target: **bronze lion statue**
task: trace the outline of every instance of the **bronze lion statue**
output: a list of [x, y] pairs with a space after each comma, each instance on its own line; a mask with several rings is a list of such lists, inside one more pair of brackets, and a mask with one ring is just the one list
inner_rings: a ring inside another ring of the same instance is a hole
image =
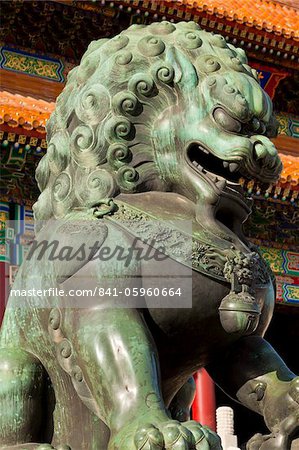
[[[299, 441], [299, 381], [263, 337], [271, 319], [275, 298], [274, 278], [256, 249], [245, 238], [241, 226], [250, 213], [251, 201], [245, 197], [239, 179], [256, 179], [263, 183], [275, 183], [281, 171], [281, 163], [276, 150], [269, 138], [277, 133], [271, 101], [259, 85], [256, 72], [248, 66], [244, 51], [229, 44], [222, 36], [204, 31], [194, 22], [172, 24], [167, 21], [146, 26], [134, 25], [115, 37], [92, 42], [78, 67], [72, 70], [47, 126], [48, 148], [35, 173], [42, 193], [34, 207], [37, 234], [33, 249], [19, 270], [7, 307], [0, 336], [0, 449], [142, 450], [221, 449], [218, 435], [188, 417], [193, 395], [192, 374], [204, 366], [219, 386], [232, 397], [263, 416], [270, 431], [268, 436], [256, 435], [246, 444], [249, 450], [288, 450]], [[161, 284], [154, 302], [147, 284], [158, 263], [155, 258], [127, 260], [118, 256], [104, 263], [104, 258], [95, 258], [97, 252], [118, 247], [129, 251], [137, 240], [142, 248], [150, 248], [168, 257], [163, 270], [173, 269], [176, 276], [168, 277], [176, 291], [167, 286], [165, 301]], [[181, 288], [176, 284], [182, 267], [192, 273], [191, 304], [184, 303], [187, 293], [176, 303], [172, 295]], [[120, 291], [126, 283], [127, 292], [140, 294], [136, 304], [123, 296], [115, 304], [107, 288]], [[87, 285], [96, 295], [88, 302], [72, 294]], [[87, 245], [93, 250], [88, 254], [83, 250]], [[155, 237], [155, 243], [148, 244], [149, 237]]]

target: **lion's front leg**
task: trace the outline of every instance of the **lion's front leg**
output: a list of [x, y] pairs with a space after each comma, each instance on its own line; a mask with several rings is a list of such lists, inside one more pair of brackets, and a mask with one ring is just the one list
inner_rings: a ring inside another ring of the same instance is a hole
[[154, 449], [166, 449], [173, 450], [177, 448], [192, 449], [220, 449], [218, 438], [195, 422], [180, 423], [171, 419], [169, 414], [165, 407], [161, 392], [158, 357], [156, 348], [150, 333], [142, 317], [136, 309], [119, 309], [111, 309], [81, 310], [74, 319], [79, 326], [74, 343], [77, 355], [77, 361], [83, 372], [83, 376], [95, 400], [98, 410], [98, 414], [111, 430], [111, 436], [108, 449], [113, 450]]
[[139, 417], [145, 414], [162, 414], [166, 419], [167, 415], [161, 394], [159, 372], [156, 348], [148, 330], [139, 313], [133, 309], [107, 309], [79, 312], [80, 326], [78, 330], [75, 344], [78, 356], [78, 361], [98, 406], [100, 416], [113, 432], [118, 432], [126, 423], [130, 423], [136, 418], [137, 412]]
[[[123, 295], [124, 288], [132, 292], [141, 281], [139, 261], [133, 259], [127, 267], [125, 258], [116, 257], [108, 261], [95, 259], [87, 264], [72, 277], [63, 282], [64, 290], [82, 288], [84, 282], [88, 284], [88, 289], [98, 294], [86, 308], [84, 298], [75, 299], [77, 305], [79, 300], [82, 308], [66, 310], [62, 326], [64, 336], [71, 336], [72, 342], [68, 343], [62, 340], [59, 349], [58, 357], [65, 370], [69, 373], [80, 398], [109, 427], [111, 434], [107, 450], [163, 450], [188, 449], [214, 450], [219, 449], [218, 438], [195, 422], [180, 423], [171, 419], [162, 398], [158, 353], [152, 336], [139, 310], [134, 307], [136, 298], [128, 298]], [[115, 249], [115, 243], [121, 243], [123, 248], [127, 250], [126, 254], [130, 254], [132, 246], [131, 238], [125, 235], [122, 230], [110, 229], [105, 244], [106, 248]], [[119, 294], [115, 299], [113, 289], [109, 290], [111, 281]], [[57, 340], [61, 339], [60, 333], [55, 337], [58, 330], [54, 330], [53, 338]]]
[[232, 347], [230, 353], [209, 370], [215, 380], [227, 393], [236, 398], [247, 407], [263, 415], [271, 434], [266, 436], [256, 435], [247, 445], [247, 450], [289, 450], [299, 436], [299, 378], [294, 375], [267, 341], [258, 336], [249, 336], [241, 339]]

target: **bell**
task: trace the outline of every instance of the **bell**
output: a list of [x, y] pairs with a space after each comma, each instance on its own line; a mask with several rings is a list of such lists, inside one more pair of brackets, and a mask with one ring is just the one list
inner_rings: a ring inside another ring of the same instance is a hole
[[222, 301], [219, 308], [220, 318], [221, 323], [224, 329], [228, 333], [237, 333], [243, 335], [248, 335], [254, 332], [258, 325], [261, 312], [259, 307], [254, 298], [248, 291], [248, 287], [244, 285], [242, 287], [242, 291], [238, 293], [233, 291], [230, 292]]

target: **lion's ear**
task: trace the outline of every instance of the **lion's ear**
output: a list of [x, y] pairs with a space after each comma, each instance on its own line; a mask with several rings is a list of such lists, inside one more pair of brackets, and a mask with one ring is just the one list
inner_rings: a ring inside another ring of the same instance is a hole
[[174, 83], [178, 85], [183, 90], [190, 90], [198, 85], [198, 76], [196, 70], [194, 66], [188, 58], [174, 46], [170, 46], [166, 52], [166, 60], [173, 66], [175, 73], [174, 79]]

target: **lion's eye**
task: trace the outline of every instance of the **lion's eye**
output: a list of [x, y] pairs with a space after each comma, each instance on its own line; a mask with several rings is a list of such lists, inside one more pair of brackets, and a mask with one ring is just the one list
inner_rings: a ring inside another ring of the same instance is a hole
[[219, 107], [214, 110], [213, 115], [213, 116], [215, 120], [221, 127], [230, 132], [238, 133], [241, 131], [242, 127], [241, 123], [237, 120], [232, 117], [223, 109]]
[[259, 134], [264, 134], [266, 130], [266, 126], [265, 126], [264, 122], [260, 121], [258, 118], [254, 117], [251, 123], [253, 132]]
[[254, 117], [252, 120], [252, 127], [254, 132], [258, 131], [261, 127], [261, 123], [258, 118]]

